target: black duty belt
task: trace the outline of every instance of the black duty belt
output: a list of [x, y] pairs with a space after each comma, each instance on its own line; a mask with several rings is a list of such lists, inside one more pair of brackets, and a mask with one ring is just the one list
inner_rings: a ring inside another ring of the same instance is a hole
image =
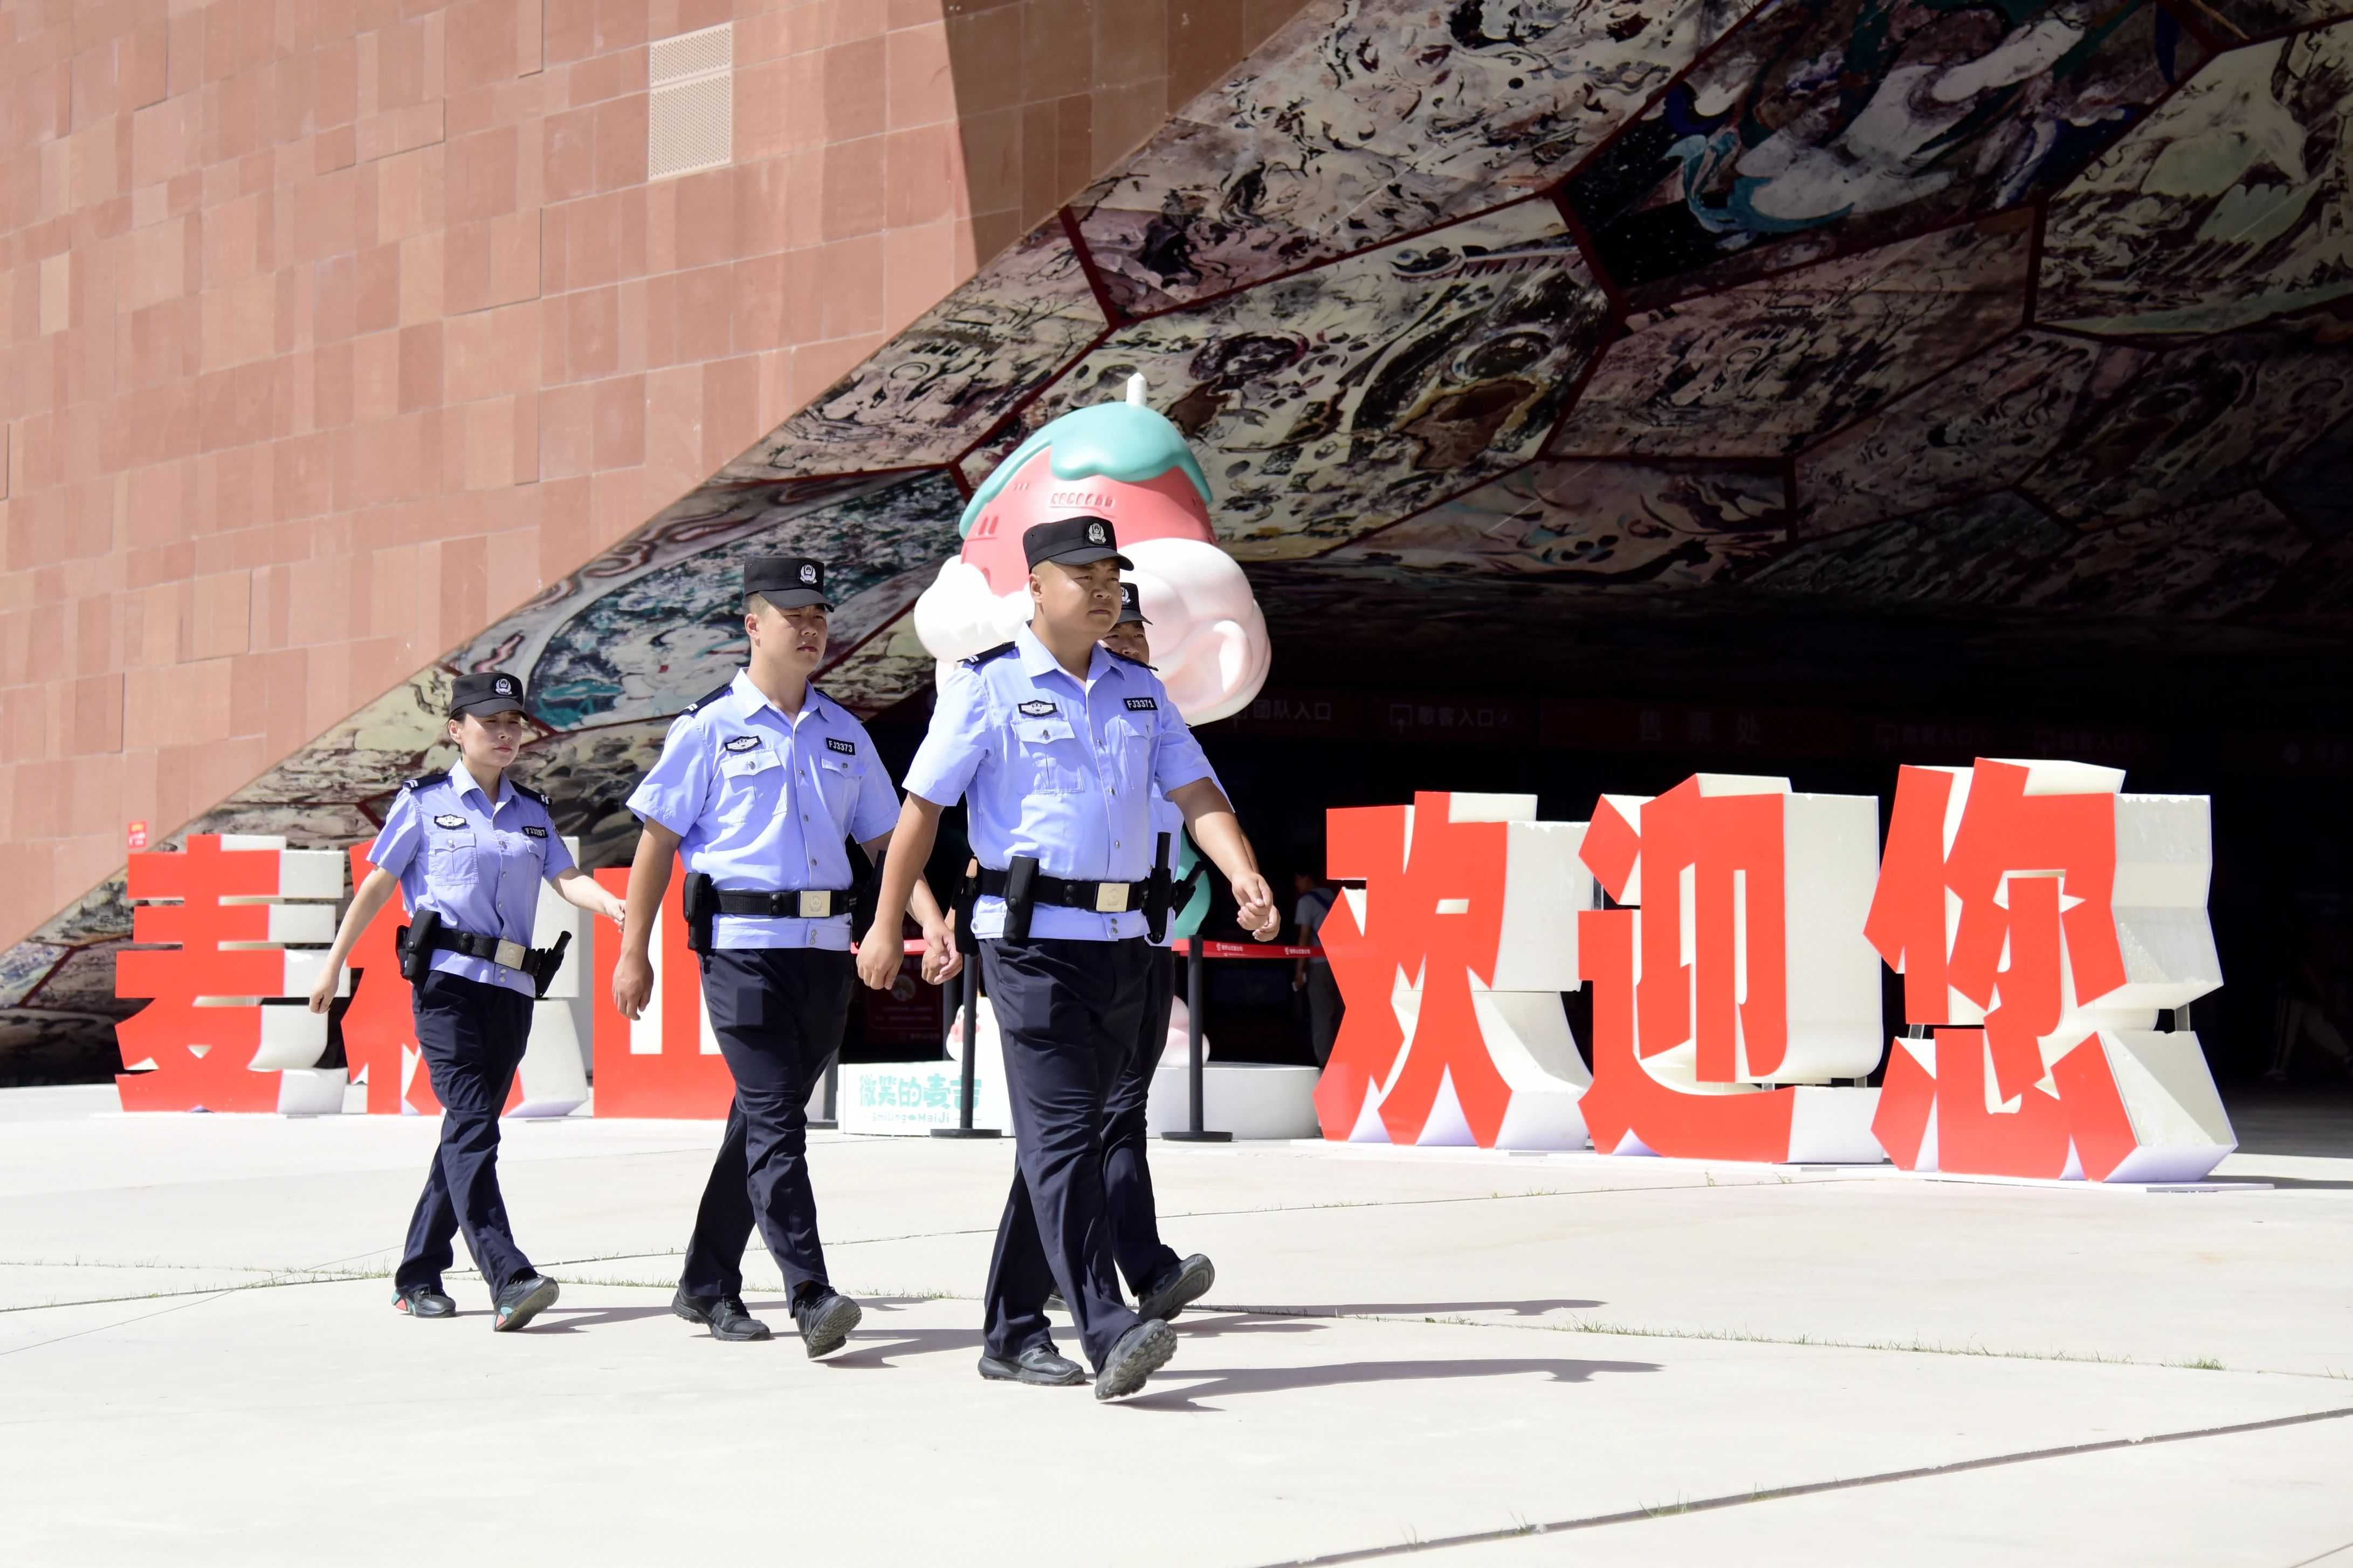
[[851, 889], [752, 890], [714, 889], [717, 912], [727, 915], [775, 918], [825, 919], [850, 913]]
[[533, 951], [525, 944], [492, 936], [460, 931], [442, 925], [432, 933], [429, 951], [449, 951], [519, 971], [527, 971]]
[[[1067, 879], [1039, 874], [1030, 880], [1032, 903], [1078, 909], [1105, 913], [1142, 911], [1151, 886], [1150, 880], [1098, 882]], [[1003, 897], [1008, 884], [1008, 871], [983, 868], [978, 874], [978, 889], [981, 895]]]
[[462, 931], [442, 924], [438, 911], [428, 909], [419, 912], [412, 925], [400, 928], [396, 934], [396, 950], [400, 957], [403, 975], [413, 984], [420, 984], [428, 971], [431, 953], [447, 950], [520, 972], [533, 980], [535, 994], [543, 998], [560, 967], [573, 933], [562, 931], [551, 948], [536, 949], [495, 936]]

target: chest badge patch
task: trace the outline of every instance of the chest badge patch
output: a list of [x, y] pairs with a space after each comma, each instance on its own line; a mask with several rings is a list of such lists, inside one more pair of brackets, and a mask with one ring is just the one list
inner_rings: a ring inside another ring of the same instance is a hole
[[760, 739], [755, 735], [746, 734], [734, 737], [724, 742], [724, 749], [731, 752], [741, 752], [752, 750], [759, 746]]
[[1018, 711], [1026, 716], [1043, 717], [1055, 715], [1058, 711], [1057, 705], [1053, 701], [1043, 700], [1034, 700], [1018, 704]]
[[1150, 697], [1130, 697], [1125, 700], [1125, 707], [1131, 710], [1156, 710], [1156, 699]]
[[535, 825], [524, 825], [521, 830], [527, 837], [543, 839], [549, 835], [546, 827]]
[[855, 754], [857, 749], [854, 742], [833, 737], [826, 737], [826, 744], [828, 750], [844, 754]]
[[462, 816], [451, 814], [444, 814], [436, 816], [434, 820], [437, 826], [447, 829], [465, 828], [469, 824], [468, 819]]

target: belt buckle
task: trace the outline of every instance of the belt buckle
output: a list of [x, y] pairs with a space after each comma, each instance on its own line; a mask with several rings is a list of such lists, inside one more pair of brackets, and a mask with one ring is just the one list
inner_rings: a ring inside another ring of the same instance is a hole
[[513, 969], [522, 969], [529, 953], [529, 948], [524, 944], [501, 939], [497, 943], [492, 961], [500, 966]]
[[797, 908], [799, 919], [828, 919], [834, 912], [832, 907], [832, 893], [828, 890], [802, 890], [797, 893]]
[[1097, 884], [1095, 912], [1114, 913], [1127, 912], [1131, 890], [1130, 884], [1123, 882], [1104, 882]]

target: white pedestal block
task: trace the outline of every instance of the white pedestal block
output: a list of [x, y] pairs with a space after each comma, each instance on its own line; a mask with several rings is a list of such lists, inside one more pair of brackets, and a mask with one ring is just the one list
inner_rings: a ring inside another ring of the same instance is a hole
[[317, 1115], [340, 1114], [343, 1111], [348, 1069], [289, 1068], [280, 1071], [278, 1113], [281, 1114]]
[[589, 1099], [577, 1026], [577, 1007], [575, 999], [552, 996], [534, 1002], [532, 1035], [518, 1074], [522, 1088], [522, 1100], [507, 1115], [517, 1118], [554, 1118], [567, 1115]]
[[[1313, 1094], [1320, 1071], [1309, 1066], [1253, 1063], [1206, 1063], [1203, 1075], [1204, 1125], [1207, 1130], [1229, 1131], [1236, 1140], [1282, 1140], [1311, 1138], [1319, 1135]], [[1183, 1060], [1165, 1059], [1152, 1081], [1147, 1106], [1147, 1129], [1155, 1133], [1186, 1130], [1190, 1124], [1188, 1067]]]
[[1788, 1157], [1792, 1163], [1883, 1163], [1888, 1157], [1871, 1129], [1880, 1099], [1877, 1088], [1821, 1087], [1796, 1085]]

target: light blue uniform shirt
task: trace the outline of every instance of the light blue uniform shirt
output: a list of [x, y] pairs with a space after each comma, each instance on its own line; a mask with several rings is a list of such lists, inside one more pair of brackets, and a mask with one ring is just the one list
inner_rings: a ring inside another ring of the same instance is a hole
[[[899, 801], [860, 721], [811, 685], [797, 715], [785, 715], [740, 668], [730, 685], [682, 711], [667, 734], [662, 753], [627, 802], [633, 814], [678, 834], [686, 870], [709, 876], [721, 890], [783, 891], [849, 889], [854, 879], [844, 840], [870, 841], [896, 826]], [[823, 920], [718, 915], [712, 940], [717, 949], [820, 948], [846, 952], [851, 942], [847, 911]]]
[[[1154, 866], [1153, 795], [1216, 775], [1158, 678], [1147, 668], [1095, 647], [1085, 683], [1070, 675], [1026, 625], [1018, 633], [1011, 651], [954, 666], [940, 691], [930, 728], [905, 780], [909, 793], [943, 806], [965, 798], [968, 838], [982, 866], [1003, 870], [1016, 856], [1035, 856], [1044, 875], [1085, 881], [1142, 881]], [[1034, 939], [1119, 940], [1145, 935], [1145, 921], [1139, 910], [1113, 914], [1039, 903], [1033, 906], [1029, 934]], [[983, 896], [974, 911], [973, 934], [985, 939], [1003, 935], [1004, 900]]]
[[[404, 783], [366, 856], [373, 865], [396, 877], [411, 915], [436, 910], [445, 927], [530, 945], [543, 882], [575, 864], [555, 831], [543, 796], [503, 780], [495, 806], [459, 762], [441, 776]], [[433, 970], [533, 995], [537, 985], [523, 971], [444, 950], [430, 960]]]

